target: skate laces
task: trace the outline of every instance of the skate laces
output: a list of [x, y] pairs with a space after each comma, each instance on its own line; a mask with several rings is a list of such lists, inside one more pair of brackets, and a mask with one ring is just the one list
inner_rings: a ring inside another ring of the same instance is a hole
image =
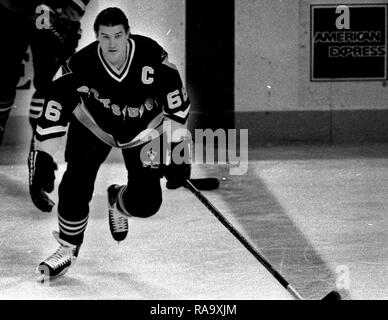
[[119, 213], [112, 210], [111, 213], [111, 221], [114, 232], [126, 232], [128, 229], [128, 224], [127, 217], [126, 217]]
[[69, 262], [71, 263], [77, 258], [73, 255], [76, 249], [76, 245], [65, 245], [63, 240], [59, 238], [59, 234], [55, 233], [54, 232], [54, 236], [59, 243], [60, 243], [60, 247], [51, 255], [47, 258], [44, 262], [53, 268], [57, 268]]
[[109, 207], [110, 220], [112, 228], [114, 233], [127, 232], [128, 230], [128, 218], [124, 214], [120, 212], [117, 206], [117, 193], [120, 189], [119, 185], [114, 185], [116, 194], [111, 194], [109, 198]]
[[72, 262], [73, 253], [73, 249], [70, 247], [65, 247], [61, 245], [54, 253], [45, 260], [45, 263], [52, 267], [53, 268], [57, 268], [62, 265], [66, 264], [68, 262]]

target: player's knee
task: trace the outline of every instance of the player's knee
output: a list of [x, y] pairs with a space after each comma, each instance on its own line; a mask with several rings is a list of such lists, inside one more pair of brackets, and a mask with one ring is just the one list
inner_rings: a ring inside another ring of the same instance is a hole
[[161, 206], [162, 201], [162, 197], [161, 196], [158, 196], [151, 198], [146, 201], [134, 201], [134, 199], [129, 200], [129, 203], [125, 206], [129, 209], [126, 210], [133, 216], [143, 218], [147, 218], [152, 216], [156, 214], [159, 210]]

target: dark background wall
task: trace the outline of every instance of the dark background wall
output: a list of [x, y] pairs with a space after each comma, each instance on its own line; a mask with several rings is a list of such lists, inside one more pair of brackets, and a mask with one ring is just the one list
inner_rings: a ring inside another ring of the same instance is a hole
[[[83, 45], [94, 39], [92, 24], [94, 17], [104, 6], [119, 5], [129, 13], [133, 33], [145, 34], [154, 38], [168, 50], [171, 59], [178, 67], [185, 81], [192, 103], [192, 111], [190, 119], [190, 128], [226, 128], [249, 129], [249, 145], [272, 143], [312, 142], [325, 143], [374, 142], [388, 142], [388, 83], [379, 81], [331, 82], [310, 82], [310, 5], [315, 4], [386, 3], [386, 0], [240, 0], [182, 0], [144, 0], [140, 1], [114, 0], [96, 0], [89, 8], [82, 22], [84, 33], [81, 41]], [[28, 104], [33, 91], [22, 89], [19, 93], [7, 127], [4, 144], [28, 143], [31, 135], [28, 119]], [[25, 71], [26, 78], [21, 80], [21, 84], [31, 81], [31, 57]]]
[[186, 75], [187, 89], [192, 101], [192, 112], [190, 124], [191, 128], [234, 128], [234, 49], [235, 45], [234, 18], [234, 0], [186, 0]]

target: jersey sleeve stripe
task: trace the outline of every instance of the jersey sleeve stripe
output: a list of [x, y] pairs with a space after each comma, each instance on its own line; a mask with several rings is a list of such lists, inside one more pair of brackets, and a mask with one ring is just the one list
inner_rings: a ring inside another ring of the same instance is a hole
[[175, 115], [167, 114], [166, 113], [166, 118], [173, 120], [181, 124], [186, 124], [188, 117], [188, 115], [186, 118], [176, 117]]
[[30, 108], [30, 112], [37, 113], [41, 113], [39, 112], [43, 109], [42, 108], [41, 106], [32, 106], [31, 104]]
[[38, 125], [36, 128], [36, 132], [42, 137], [50, 134], [62, 133], [66, 133], [68, 128], [68, 124], [67, 126], [55, 126], [47, 128], [43, 128]]
[[31, 106], [38, 106], [40, 107], [44, 105], [45, 99], [42, 99], [35, 98], [31, 99]]
[[56, 138], [60, 138], [66, 135], [66, 132], [59, 132], [61, 133], [56, 133], [50, 134], [43, 136], [42, 136], [37, 133], [36, 134], [35, 136], [37, 141], [42, 142], [44, 142], [50, 140], [56, 140]]
[[185, 119], [188, 115], [190, 111], [190, 105], [189, 105], [186, 110], [182, 111], [175, 112], [171, 114], [165, 112], [165, 115], [175, 115], [173, 116], [179, 117], [183, 119]]
[[38, 119], [40, 116], [41, 115], [40, 110], [34, 110], [30, 109], [30, 112], [29, 117], [33, 119]]

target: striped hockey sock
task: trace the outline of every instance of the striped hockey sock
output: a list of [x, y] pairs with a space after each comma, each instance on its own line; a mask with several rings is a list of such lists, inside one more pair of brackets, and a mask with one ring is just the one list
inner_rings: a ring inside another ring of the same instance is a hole
[[72, 244], [78, 244], [82, 243], [85, 229], [86, 229], [88, 222], [88, 216], [85, 218], [81, 220], [77, 221], [72, 221], [65, 219], [59, 213], [58, 216], [58, 221], [60, 233], [60, 237], [66, 241], [67, 241]]

